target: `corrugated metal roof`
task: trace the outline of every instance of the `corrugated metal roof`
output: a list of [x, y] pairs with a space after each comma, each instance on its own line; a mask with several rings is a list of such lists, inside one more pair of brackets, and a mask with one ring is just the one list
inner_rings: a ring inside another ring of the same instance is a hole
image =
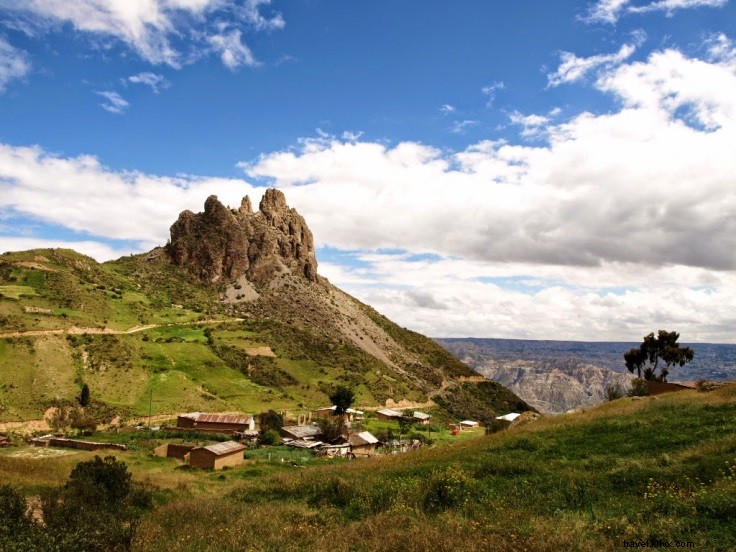
[[417, 411], [413, 411], [413, 417], [422, 420], [426, 420], [431, 418], [431, 415]]
[[244, 450], [246, 447], [242, 444], [235, 441], [228, 441], [203, 447], [201, 447], [219, 456], [220, 456], [237, 452]]
[[499, 416], [497, 416], [496, 419], [500, 420], [513, 421], [521, 415], [518, 413], [510, 413], [505, 415]]
[[314, 437], [321, 434], [322, 432], [320, 428], [315, 426], [307, 425], [302, 426], [286, 426], [282, 428], [283, 431], [296, 438], [301, 439], [309, 437]]
[[400, 412], [390, 409], [382, 409], [377, 411], [378, 414], [380, 414], [391, 417], [400, 417], [404, 415]]
[[460, 425], [471, 426], [478, 426], [480, 422], [468, 420], [465, 420], [460, 422]]
[[316, 448], [324, 444], [320, 441], [313, 441], [295, 440], [291, 440], [293, 441], [285, 442], [286, 446], [295, 447], [297, 448], [308, 449]]
[[377, 438], [373, 436], [370, 432], [365, 431], [360, 433], [355, 434], [351, 434], [348, 438], [350, 444], [358, 446], [363, 445], [375, 444], [379, 442]]
[[224, 424], [248, 424], [252, 421], [252, 416], [242, 415], [222, 414], [208, 413], [194, 412], [192, 413], [183, 414], [179, 417], [190, 419], [196, 422], [221, 423]]

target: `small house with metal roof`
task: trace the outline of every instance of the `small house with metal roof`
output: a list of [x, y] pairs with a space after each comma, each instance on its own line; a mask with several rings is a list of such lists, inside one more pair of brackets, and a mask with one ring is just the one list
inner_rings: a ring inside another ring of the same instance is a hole
[[376, 455], [376, 447], [379, 445], [380, 441], [368, 431], [364, 431], [359, 433], [350, 434], [347, 438], [348, 443], [350, 444], [351, 452], [355, 457], [368, 457]]
[[228, 441], [220, 443], [192, 449], [185, 457], [185, 461], [192, 467], [197, 468], [219, 470], [225, 467], [234, 467], [242, 464], [244, 459], [244, 451], [246, 447], [242, 444], [235, 441]]
[[376, 411], [376, 417], [380, 419], [396, 420], [402, 417], [403, 413], [398, 411], [386, 408], [387, 409], [381, 409]]
[[414, 411], [412, 416], [417, 424], [426, 425], [430, 424], [431, 415], [418, 411]]
[[299, 425], [295, 426], [283, 426], [280, 431], [281, 435], [284, 439], [301, 440], [316, 440], [323, 437], [322, 431], [318, 426], [310, 425]]
[[211, 413], [194, 412], [190, 413], [182, 414], [177, 417], [177, 427], [185, 429], [195, 429], [199, 431], [204, 431], [230, 433], [237, 431], [255, 430], [255, 421], [252, 416], [237, 414], [223, 414]]

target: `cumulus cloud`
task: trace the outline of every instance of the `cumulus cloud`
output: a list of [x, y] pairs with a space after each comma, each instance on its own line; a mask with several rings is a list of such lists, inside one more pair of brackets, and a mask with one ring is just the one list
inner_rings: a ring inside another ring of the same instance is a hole
[[129, 102], [124, 99], [116, 91], [96, 91], [96, 94], [101, 96], [106, 100], [99, 105], [107, 111], [114, 114], [123, 114], [129, 106]]
[[24, 78], [31, 70], [30, 56], [24, 51], [16, 48], [0, 37], [0, 93], [4, 92], [11, 81]]
[[509, 261], [592, 267], [608, 262], [626, 262], [643, 266], [682, 265], [724, 270], [736, 269], [736, 195], [732, 183], [736, 162], [731, 152], [736, 135], [736, 69], [728, 62], [710, 62], [687, 57], [675, 50], [654, 53], [645, 61], [626, 64], [604, 71], [595, 84], [600, 90], [614, 94], [623, 102], [620, 111], [601, 115], [581, 113], [559, 124], [536, 121], [547, 136], [548, 144], [534, 147], [508, 144], [502, 141], [483, 141], [451, 155], [417, 143], [403, 143], [393, 147], [371, 142], [345, 143], [335, 139], [306, 142], [301, 149], [270, 154], [247, 166], [250, 176], [270, 178], [279, 186], [292, 188], [288, 193], [314, 214], [318, 239], [333, 246], [350, 249], [396, 247], [491, 261]]
[[[708, 40], [705, 59], [689, 57], [674, 49], [652, 53], [647, 59], [599, 66], [593, 86], [618, 100], [618, 108], [604, 114], [578, 113], [562, 119], [558, 110], [540, 115], [513, 114], [519, 124], [539, 129], [545, 141], [527, 146], [489, 139], [452, 153], [413, 141], [390, 145], [350, 135], [340, 139], [321, 132], [288, 150], [270, 153], [240, 165], [248, 176], [283, 188], [289, 202], [306, 217], [320, 247], [359, 252], [352, 263], [322, 262], [320, 270], [338, 284], [407, 326], [435, 335], [481, 335], [636, 340], [655, 327], [675, 327], [690, 339], [731, 342], [736, 315], [736, 194], [732, 181], [736, 170], [736, 58], [730, 38], [719, 35]], [[88, 233], [92, 239], [134, 240], [142, 249], [165, 242], [171, 222], [184, 209], [200, 210], [205, 197], [215, 192], [226, 204], [237, 205], [244, 193], [258, 199], [263, 191], [244, 180], [189, 176], [169, 177], [109, 170], [93, 157], [64, 158], [41, 149], [0, 145], [0, 209]], [[441, 307], [442, 317], [426, 314]]]
[[135, 84], [142, 84], [150, 87], [155, 94], [159, 93], [161, 89], [168, 89], [172, 84], [162, 75], [149, 72], [140, 72], [142, 73], [128, 77], [128, 81]]
[[600, 0], [594, 4], [590, 5], [583, 20], [593, 23], [597, 22], [615, 24], [624, 13], [642, 13], [658, 11], [663, 11], [669, 16], [673, 15], [677, 10], [705, 7], [720, 8], [727, 4], [729, 0], [659, 0], [636, 4], [630, 0]]
[[175, 178], [163, 177], [137, 172], [119, 172], [108, 169], [92, 156], [66, 158], [46, 152], [38, 147], [19, 147], [0, 145], [0, 213], [11, 212], [28, 215], [38, 220], [59, 225], [100, 238], [112, 240], [130, 240], [141, 244], [139, 251], [165, 243], [168, 236], [168, 227], [184, 209], [201, 210], [205, 200], [211, 194], [218, 195], [226, 204], [237, 205], [245, 193], [259, 198], [263, 190], [256, 190], [244, 181], [213, 178], [180, 176]]
[[[362, 266], [354, 278], [350, 268], [330, 275], [332, 282], [365, 301], [393, 320], [427, 335], [453, 337], [503, 337], [507, 338], [638, 341], [655, 327], [676, 327], [688, 341], [733, 342], [733, 325], [736, 320], [736, 279], [733, 274], [714, 274], [706, 270], [685, 267], [655, 268], [645, 272], [632, 265], [616, 263], [607, 264], [592, 271], [588, 269], [512, 263], [483, 263], [446, 257], [413, 261], [410, 255], [390, 253], [360, 254]], [[417, 294], [443, 307], [440, 314], [417, 302]], [[333, 264], [323, 268], [330, 273]]]
[[537, 138], [546, 136], [546, 129], [552, 119], [560, 113], [560, 108], [555, 108], [545, 115], [535, 114], [525, 115], [515, 109], [509, 116], [509, 121], [514, 125], [521, 127], [520, 133], [522, 137], [529, 138]]
[[[0, 6], [18, 19], [17, 28], [29, 29], [29, 34], [36, 34], [38, 29], [49, 30], [63, 24], [70, 24], [78, 31], [94, 37], [111, 38], [124, 44], [148, 62], [179, 67], [211, 52], [213, 47], [229, 68], [236, 62], [252, 65], [243, 53], [247, 48], [240, 40], [240, 28], [247, 28], [256, 31], [282, 29], [286, 23], [279, 12], [267, 17], [263, 15], [261, 8], [270, 4], [270, 0], [180, 0], [29, 0], [23, 3], [12, 0], [0, 0]], [[226, 38], [231, 39], [238, 33], [239, 49], [231, 48], [227, 54], [219, 43]]]

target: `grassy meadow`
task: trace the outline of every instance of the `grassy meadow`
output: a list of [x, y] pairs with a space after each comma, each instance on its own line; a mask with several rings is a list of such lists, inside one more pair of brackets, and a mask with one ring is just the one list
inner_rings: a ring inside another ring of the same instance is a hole
[[[353, 461], [316, 459], [306, 452], [273, 447], [249, 450], [243, 466], [215, 473], [184, 469], [176, 461], [151, 457], [150, 451], [159, 441], [149, 432], [118, 434], [117, 439], [127, 439], [131, 450], [114, 454], [128, 464], [136, 479], [155, 491], [156, 507], [140, 521], [134, 551], [328, 550], [385, 551], [455, 550], [548, 551], [564, 549], [586, 551], [615, 550], [632, 541], [691, 543], [694, 550], [732, 551], [736, 545], [736, 383], [708, 392], [683, 392], [639, 399], [624, 398], [581, 413], [537, 419], [485, 437], [481, 432], [454, 444], [425, 448], [413, 453]], [[93, 456], [85, 453], [35, 459], [13, 457], [10, 448], [0, 454], [0, 479], [12, 481], [32, 496], [44, 485], [62, 484], [74, 462]]]

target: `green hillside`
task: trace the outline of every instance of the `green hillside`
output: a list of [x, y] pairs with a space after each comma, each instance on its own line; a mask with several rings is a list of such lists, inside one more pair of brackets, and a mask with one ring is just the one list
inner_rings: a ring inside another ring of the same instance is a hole
[[162, 414], [194, 410], [260, 412], [271, 408], [296, 413], [329, 404], [328, 395], [339, 383], [354, 388], [358, 405], [377, 407], [385, 404], [424, 405], [443, 420], [472, 417], [483, 419], [512, 410], [528, 410], [529, 406], [503, 387], [464, 381], [478, 375], [428, 338], [402, 328], [327, 283], [311, 283], [284, 274], [268, 284], [256, 286], [260, 299], [245, 303], [227, 303], [222, 299], [227, 284], [205, 285], [169, 262], [160, 250], [103, 264], [69, 250], [37, 250], [0, 255], [0, 422], [40, 419], [50, 407], [74, 401], [83, 383], [88, 385], [105, 422], [116, 415], [126, 418]]
[[[736, 389], [735, 383], [710, 392], [689, 391], [635, 400], [627, 397], [578, 414], [550, 417], [516, 425], [503, 432], [407, 454], [351, 462], [318, 460], [305, 451], [289, 451], [279, 447], [248, 451], [244, 465], [219, 473], [180, 469], [173, 459], [151, 458], [150, 451], [159, 441], [146, 433], [134, 432], [106, 438], [126, 439], [132, 449], [114, 454], [129, 465], [135, 480], [154, 492], [156, 506], [142, 518], [132, 550], [233, 551], [307, 550], [406, 551], [439, 550], [553, 551], [563, 549], [586, 551], [617, 550], [632, 542], [679, 543], [682, 548], [725, 552], [736, 549]], [[13, 481], [21, 492], [33, 496], [46, 488], [64, 483], [74, 463], [91, 458], [93, 453], [78, 452], [52, 458], [28, 459], [9, 449], [0, 452], [0, 479]]]

